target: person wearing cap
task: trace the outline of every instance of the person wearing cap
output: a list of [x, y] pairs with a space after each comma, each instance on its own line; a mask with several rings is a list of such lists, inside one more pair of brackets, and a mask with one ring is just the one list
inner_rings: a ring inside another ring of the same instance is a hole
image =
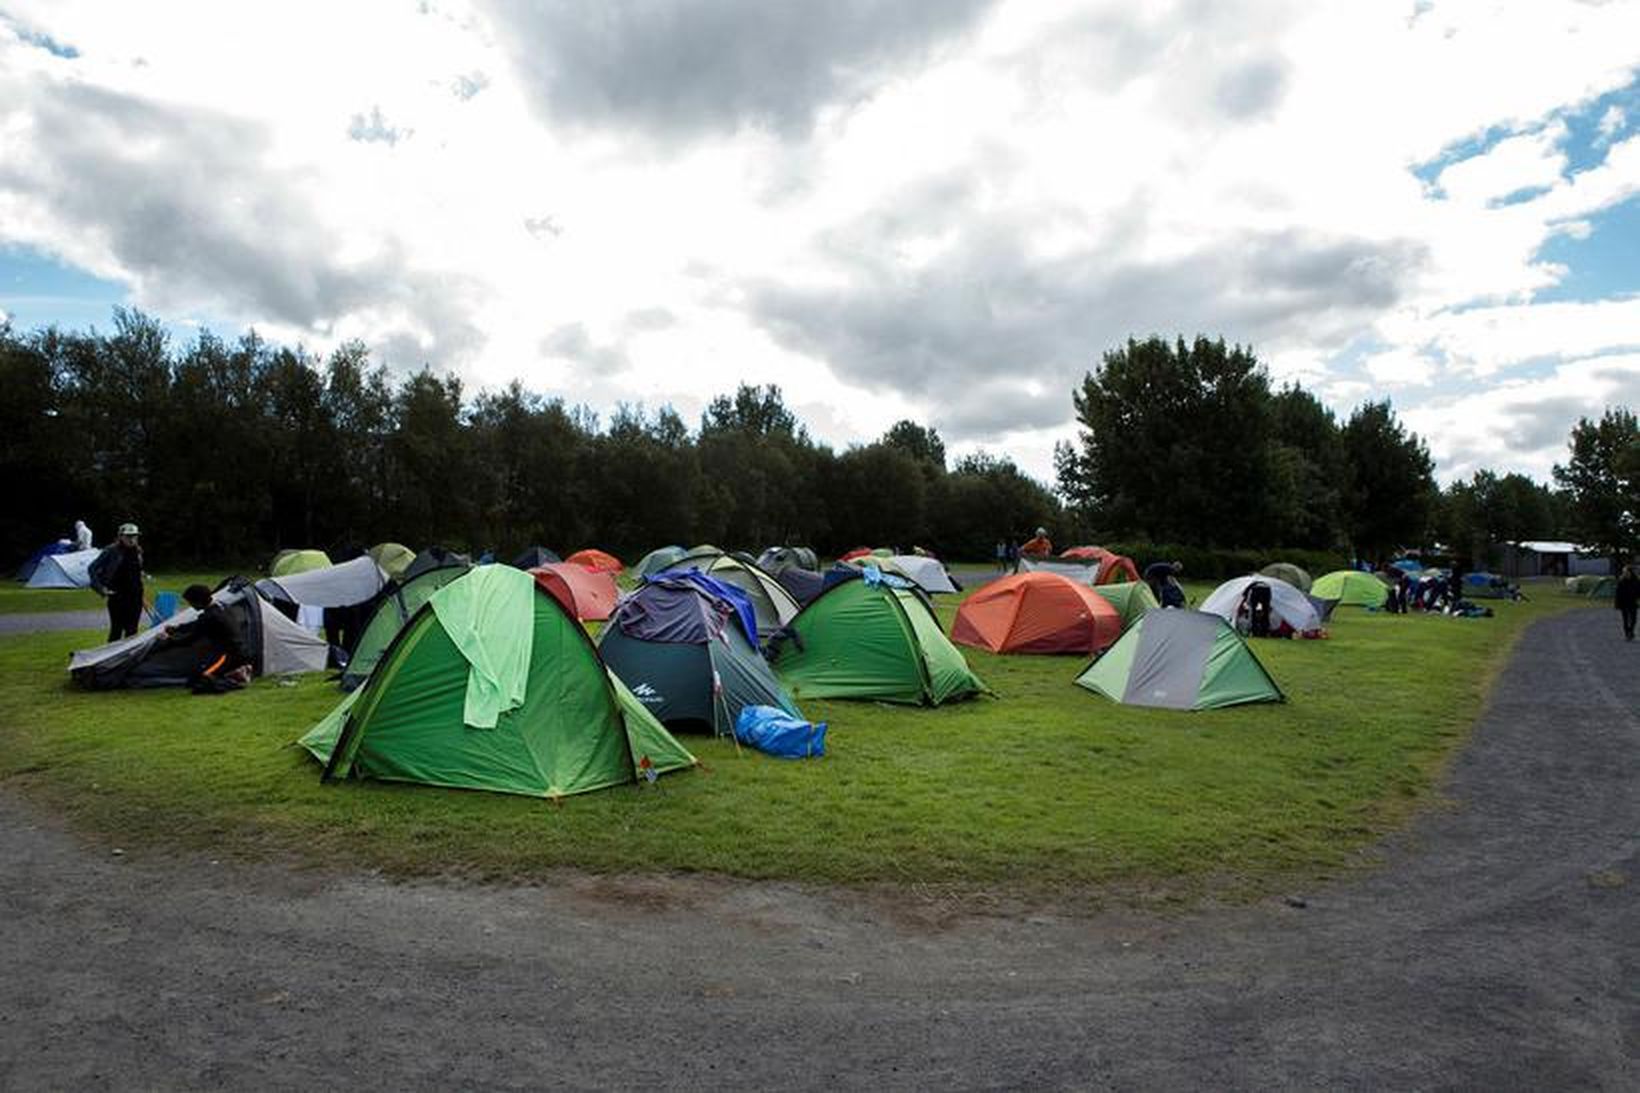
[[1020, 549], [1020, 553], [1026, 557], [1043, 558], [1049, 557], [1053, 552], [1053, 545], [1044, 527], [1038, 527], [1034, 537], [1023, 544]]
[[113, 642], [137, 633], [143, 602], [144, 560], [139, 541], [140, 531], [135, 523], [125, 523], [119, 526], [117, 541], [104, 549], [90, 567], [89, 576], [93, 590], [106, 598], [110, 622], [108, 641]]

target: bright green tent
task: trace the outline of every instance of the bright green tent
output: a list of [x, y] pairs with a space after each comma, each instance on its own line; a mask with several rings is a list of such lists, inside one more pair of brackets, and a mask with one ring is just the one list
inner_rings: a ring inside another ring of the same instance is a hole
[[270, 564], [269, 575], [273, 577], [286, 577], [309, 571], [330, 567], [333, 563], [325, 552], [318, 550], [282, 550], [276, 554]]
[[1261, 575], [1275, 578], [1281, 580], [1303, 592], [1311, 592], [1314, 582], [1310, 574], [1302, 568], [1294, 564], [1285, 562], [1276, 562], [1265, 566], [1259, 571]]
[[403, 629], [365, 685], [352, 693], [299, 741], [325, 765], [323, 778], [363, 777], [554, 798], [635, 781], [649, 770], [661, 773], [694, 765], [696, 761], [602, 664], [585, 630], [528, 574], [507, 566], [482, 566], [438, 590]]
[[370, 548], [367, 553], [392, 580], [399, 580], [417, 556], [406, 546], [393, 542], [384, 542]]
[[1148, 584], [1141, 582], [1123, 582], [1112, 584], [1092, 586], [1092, 590], [1112, 605], [1122, 617], [1122, 625], [1124, 630], [1131, 626], [1149, 610], [1160, 607]]
[[774, 663], [777, 674], [798, 701], [811, 698], [849, 698], [932, 705], [985, 692], [986, 688], [941, 629], [932, 609], [918, 591], [862, 578], [847, 580], [826, 590], [800, 612], [790, 625], [796, 640], [782, 643]]
[[1188, 710], [1201, 710], [1248, 703], [1285, 701], [1282, 692], [1244, 641], [1222, 617], [1206, 612], [1174, 609], [1149, 612], [1075, 679], [1076, 684], [1122, 704]]
[[339, 678], [342, 689], [353, 690], [366, 680], [404, 624], [440, 589], [466, 573], [471, 568], [463, 562], [422, 570], [383, 595], [355, 643], [347, 665]]
[[1387, 586], [1373, 574], [1355, 570], [1339, 570], [1324, 575], [1314, 581], [1309, 594], [1318, 599], [1336, 601], [1341, 604], [1381, 608], [1387, 596]]

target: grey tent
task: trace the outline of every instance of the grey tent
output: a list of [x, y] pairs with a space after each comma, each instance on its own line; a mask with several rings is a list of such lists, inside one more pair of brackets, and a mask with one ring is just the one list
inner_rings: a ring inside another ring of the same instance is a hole
[[1199, 710], [1248, 703], [1285, 701], [1282, 692], [1247, 645], [1224, 618], [1211, 613], [1182, 609], [1150, 610], [1076, 679], [1078, 685], [1123, 704], [1187, 710]]
[[671, 545], [652, 550], [641, 558], [634, 568], [634, 573], [640, 578], [650, 576], [664, 571], [689, 554], [688, 550], [681, 546]]
[[758, 653], [754, 635], [743, 634], [741, 617], [729, 600], [716, 597], [689, 579], [663, 576], [650, 580], [622, 601], [600, 635], [599, 652], [605, 663], [658, 720], [670, 728], [699, 727], [730, 736], [740, 711], [747, 705], [775, 706], [802, 717], [793, 700]]
[[523, 570], [529, 570], [542, 565], [558, 563], [563, 560], [558, 554], [540, 545], [536, 545], [529, 548], [513, 559], [510, 563], [513, 567]]
[[287, 602], [309, 607], [328, 608], [346, 607], [367, 602], [377, 595], [388, 581], [376, 561], [366, 554], [350, 561], [287, 576], [263, 578], [256, 583], [257, 591], [270, 600]]
[[472, 566], [472, 558], [468, 555], [439, 546], [430, 546], [417, 553], [399, 579], [405, 581], [418, 574], [427, 570], [452, 565]]
[[757, 564], [769, 573], [778, 577], [785, 569], [794, 568], [810, 572], [818, 572], [819, 568], [817, 556], [813, 550], [807, 547], [795, 546], [777, 546], [767, 548], [756, 559]]
[[[91, 689], [138, 688], [187, 685], [214, 652], [202, 637], [189, 641], [165, 639], [163, 628], [154, 628], [129, 638], [71, 655], [69, 670], [75, 683]], [[288, 619], [243, 581], [231, 582], [213, 596], [236, 628], [256, 674], [277, 674], [324, 670], [330, 647], [324, 640]], [[174, 626], [194, 621], [198, 613], [190, 607], [167, 621]]]

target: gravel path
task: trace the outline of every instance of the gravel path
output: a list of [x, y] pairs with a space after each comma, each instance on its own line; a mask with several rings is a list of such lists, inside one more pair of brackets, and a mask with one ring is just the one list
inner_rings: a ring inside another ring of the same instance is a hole
[[565, 878], [549, 886], [497, 889], [385, 881], [269, 866], [233, 866], [81, 844], [13, 793], [0, 793], [0, 1087], [198, 1087], [891, 1086], [1640, 1088], [1640, 718], [1640, 645], [1622, 645], [1612, 611], [1583, 611], [1541, 621], [1529, 630], [1445, 790], [1454, 807], [1433, 809], [1387, 849], [1383, 868], [1285, 901], [1164, 918], [1140, 915], [969, 917], [943, 929], [917, 925], [915, 913], [858, 896], [694, 878]]
[[37, 612], [0, 614], [0, 636], [16, 634], [68, 630], [93, 629], [107, 632], [108, 624], [107, 610], [91, 609], [76, 611]]

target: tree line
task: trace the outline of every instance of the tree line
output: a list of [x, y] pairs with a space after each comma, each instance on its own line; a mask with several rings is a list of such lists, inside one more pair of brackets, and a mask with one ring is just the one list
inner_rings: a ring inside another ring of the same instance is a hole
[[339, 550], [389, 540], [511, 553], [538, 543], [563, 552], [596, 545], [628, 559], [665, 543], [715, 542], [732, 549], [801, 542], [829, 554], [860, 545], [924, 546], [950, 558], [988, 558], [998, 537], [1022, 537], [1045, 525], [1060, 543], [1134, 540], [1212, 548], [1304, 548], [1377, 559], [1402, 546], [1572, 535], [1591, 543], [1634, 546], [1635, 418], [1625, 410], [1578, 426], [1556, 491], [1518, 475], [1482, 475], [1440, 491], [1426, 447], [1383, 402], [1366, 402], [1342, 422], [1300, 386], [1274, 388], [1252, 351], [1215, 341], [1134, 341], [1107, 354], [1073, 394], [1080, 436], [1056, 449], [1054, 489], [1027, 476], [1006, 455], [974, 454], [950, 462], [937, 430], [902, 420], [874, 442], [838, 450], [811, 437], [774, 386], [744, 386], [713, 399], [693, 426], [672, 410], [620, 405], [608, 418], [514, 385], [469, 395], [458, 378], [425, 368], [396, 378], [353, 342], [320, 359], [247, 333], [231, 342], [206, 332], [177, 348], [160, 322], [136, 310], [116, 309], [111, 332], [0, 329], [0, 470], [12, 499], [0, 550], [15, 560], [84, 517], [105, 541], [119, 521], [139, 521], [152, 555], [176, 564], [255, 565], [283, 546]]

